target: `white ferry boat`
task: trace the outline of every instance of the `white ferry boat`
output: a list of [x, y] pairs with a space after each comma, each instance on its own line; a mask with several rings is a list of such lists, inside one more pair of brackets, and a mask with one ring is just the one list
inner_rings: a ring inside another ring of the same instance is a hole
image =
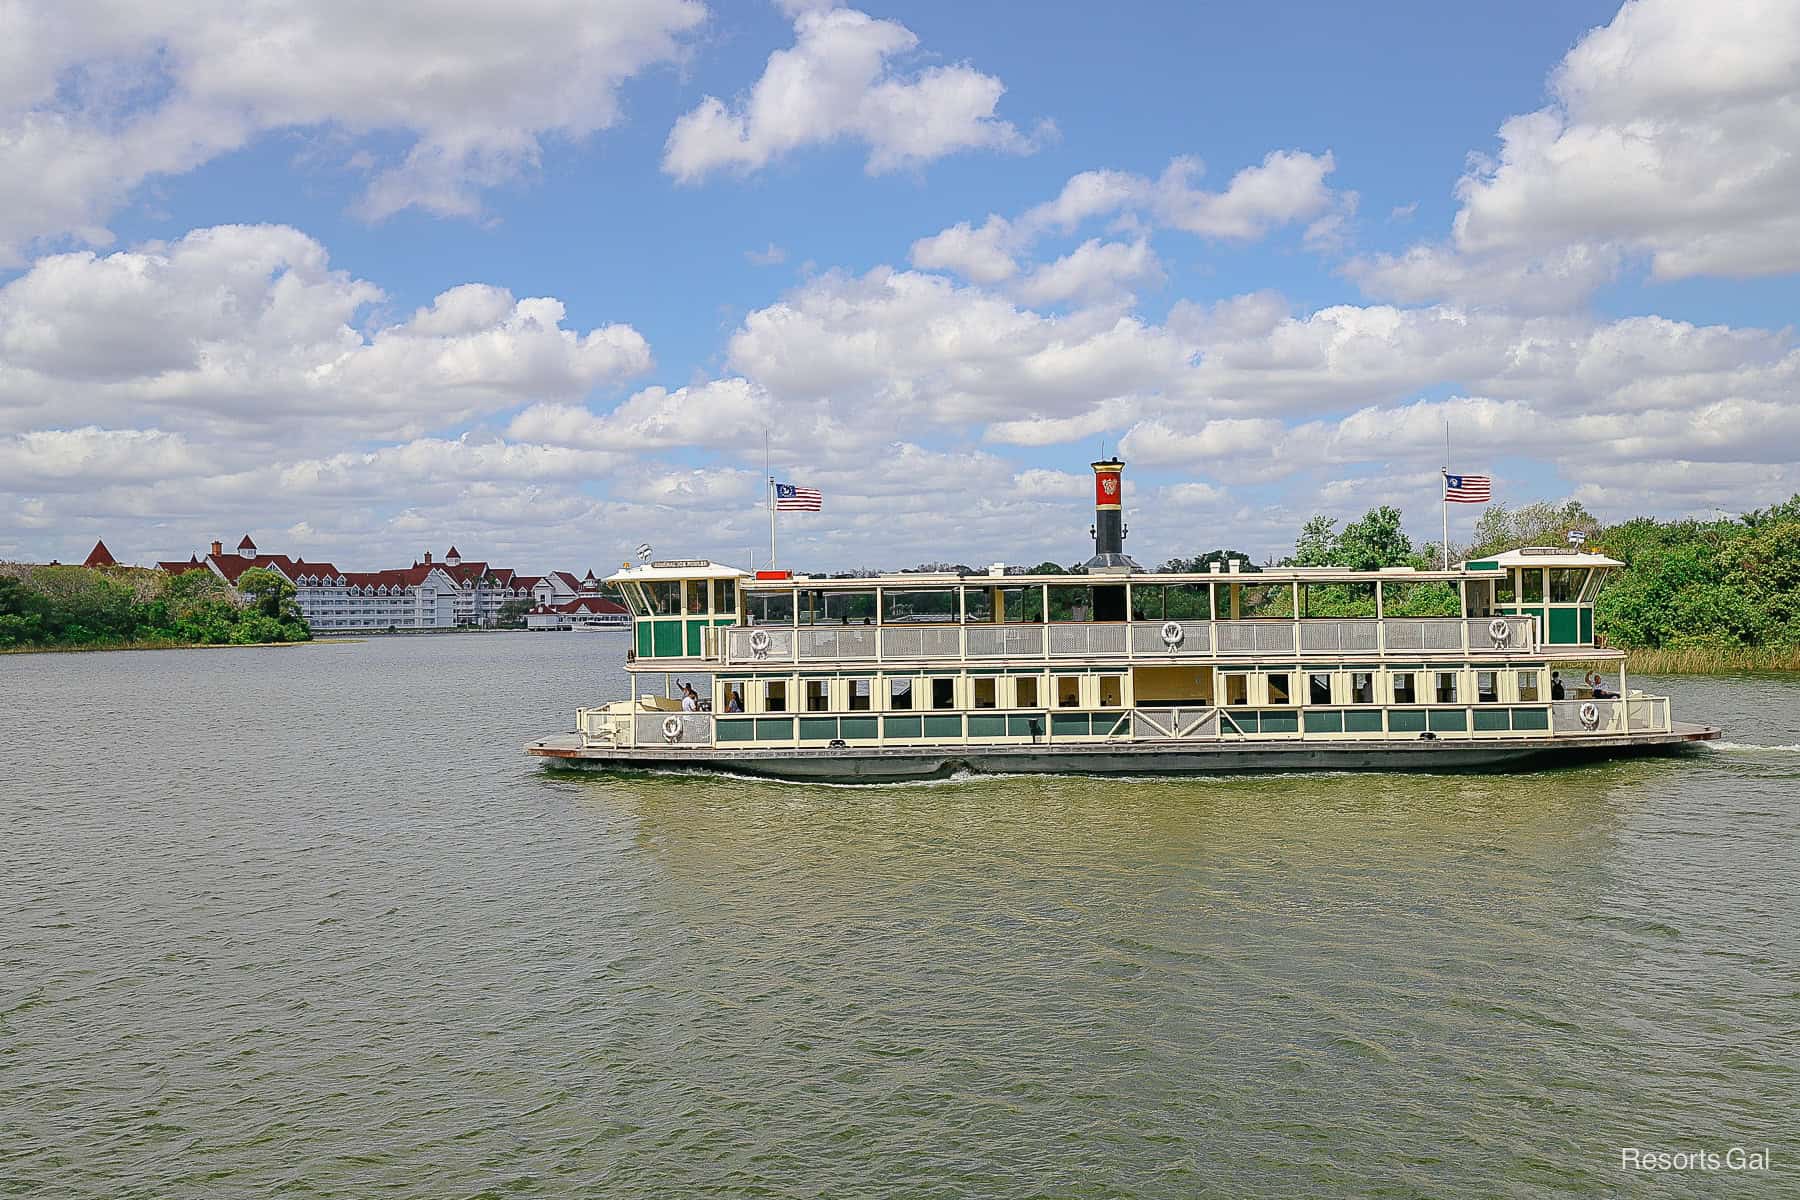
[[[799, 780], [880, 782], [973, 773], [1178, 774], [1277, 770], [1473, 770], [1676, 750], [1722, 736], [1719, 728], [1675, 722], [1668, 699], [1630, 688], [1623, 653], [1595, 640], [1592, 602], [1616, 560], [1562, 547], [1526, 547], [1439, 571], [1256, 567], [1237, 559], [1191, 575], [1145, 571], [1123, 552], [1120, 460], [1096, 461], [1096, 552], [1082, 574], [900, 573], [870, 578], [821, 578], [682, 559], [624, 567], [608, 580], [631, 608], [633, 696], [576, 712], [575, 732], [530, 743], [526, 751], [570, 768], [703, 769]], [[671, 682], [690, 679], [699, 686], [685, 704]]]

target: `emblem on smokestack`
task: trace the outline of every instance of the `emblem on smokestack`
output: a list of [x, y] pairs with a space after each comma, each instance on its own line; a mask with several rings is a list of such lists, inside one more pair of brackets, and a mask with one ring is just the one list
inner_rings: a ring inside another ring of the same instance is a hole
[[1091, 572], [1140, 570], [1138, 564], [1123, 552], [1122, 544], [1127, 531], [1122, 521], [1122, 470], [1125, 463], [1115, 458], [1092, 462], [1096, 485], [1095, 498], [1096, 510], [1093, 534], [1095, 541], [1095, 555], [1084, 565]]

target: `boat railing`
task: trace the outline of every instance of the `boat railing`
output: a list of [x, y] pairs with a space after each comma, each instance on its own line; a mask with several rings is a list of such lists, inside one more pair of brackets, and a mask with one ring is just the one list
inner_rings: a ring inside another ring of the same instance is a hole
[[1463, 652], [1482, 655], [1538, 652], [1536, 618], [1527, 615], [1471, 618], [1447, 617], [1333, 618], [1025, 624], [949, 624], [818, 626], [739, 626], [707, 631], [704, 658], [730, 664], [952, 660], [1113, 658], [1155, 660], [1255, 656], [1284, 656], [1298, 653], [1379, 654], [1389, 652]]
[[1630, 732], [1669, 732], [1671, 728], [1669, 698], [1635, 693], [1623, 698], [1571, 699], [1550, 702], [1552, 731], [1556, 736], [1618, 735]]
[[632, 729], [633, 744], [638, 747], [665, 746], [710, 747], [714, 742], [713, 719], [712, 714], [688, 712], [670, 712], [658, 710], [653, 712], [640, 712], [633, 714]]
[[1167, 740], [1216, 739], [1219, 734], [1219, 709], [1214, 706], [1176, 706], [1172, 707], [1139, 707], [1131, 711], [1130, 735], [1134, 741]]

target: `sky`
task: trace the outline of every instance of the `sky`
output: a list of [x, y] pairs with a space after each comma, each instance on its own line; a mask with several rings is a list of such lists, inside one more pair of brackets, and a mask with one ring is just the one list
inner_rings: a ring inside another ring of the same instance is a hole
[[[818, 569], [1085, 559], [1096, 455], [1126, 459], [1126, 550], [1147, 565], [1220, 547], [1276, 556], [1314, 512], [1344, 519], [1393, 503], [1419, 541], [1440, 536], [1439, 469], [1491, 475], [1499, 502], [1577, 499], [1602, 518], [1746, 511], [1800, 493], [1800, 0], [1245, 5], [1163, 0], [833, 4], [825, 0], [270, 0], [16, 0], [0, 5], [0, 559], [77, 561], [100, 536], [122, 562], [184, 557], [215, 538], [368, 570], [448, 547], [526, 571], [610, 565], [649, 542], [656, 555], [767, 565], [764, 447], [777, 477], [823, 490], [823, 512], [781, 515], [780, 565]], [[1452, 505], [1453, 541], [1483, 510]]]

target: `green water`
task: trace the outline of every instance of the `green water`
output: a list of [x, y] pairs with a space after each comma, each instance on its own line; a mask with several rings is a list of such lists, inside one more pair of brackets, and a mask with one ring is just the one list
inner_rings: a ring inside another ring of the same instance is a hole
[[[518, 752], [526, 739], [568, 728], [573, 705], [621, 692], [622, 635], [470, 635], [277, 649], [0, 658], [0, 1197], [835, 1196], [992, 1197], [1800, 1195], [1800, 922], [1800, 679], [1661, 680], [1683, 718], [1725, 723], [1730, 743], [1683, 761], [1643, 761], [1513, 777], [1329, 776], [1190, 781], [994, 779], [858, 790], [669, 776], [616, 780], [548, 776]], [[1620, 1149], [1717, 1150], [1769, 1147], [1772, 1170], [1658, 1175], [1621, 1170]]]

